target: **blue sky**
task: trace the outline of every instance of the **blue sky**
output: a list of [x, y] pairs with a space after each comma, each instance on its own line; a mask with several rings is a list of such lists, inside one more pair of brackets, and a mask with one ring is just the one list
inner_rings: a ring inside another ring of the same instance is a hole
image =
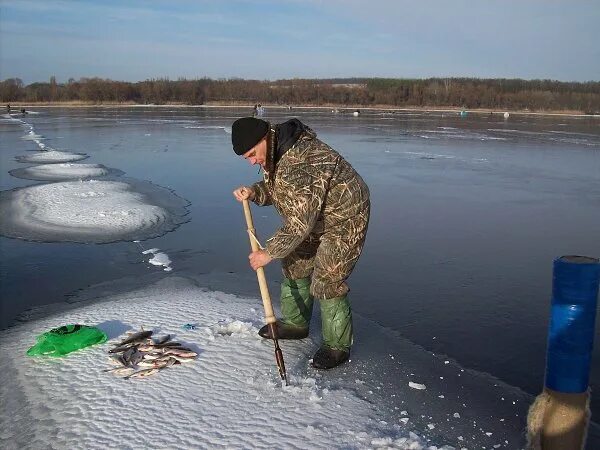
[[54, 74], [60, 83], [72, 78], [97, 76], [117, 80], [134, 81], [160, 77], [215, 78], [239, 77], [257, 79], [355, 77], [442, 77], [453, 76], [519, 78], [545, 78], [569, 81], [600, 80], [600, 1], [506, 0], [405, 1], [401, 0], [280, 0], [276, 1], [178, 0], [131, 1], [119, 0], [0, 0], [0, 79], [19, 77], [26, 83], [48, 80]]

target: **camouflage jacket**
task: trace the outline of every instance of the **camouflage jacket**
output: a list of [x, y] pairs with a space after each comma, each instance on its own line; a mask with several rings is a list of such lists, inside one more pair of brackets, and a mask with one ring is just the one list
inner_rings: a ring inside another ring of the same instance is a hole
[[[369, 189], [360, 176], [342, 156], [326, 144], [319, 140], [311, 129], [306, 127], [296, 142], [281, 156], [276, 165], [271, 164], [264, 173], [264, 180], [253, 185], [255, 192], [254, 203], [261, 206], [272, 204], [283, 218], [284, 223], [267, 242], [266, 249], [272, 258], [284, 258], [289, 254], [312, 233], [338, 233], [343, 237], [344, 224], [360, 213], [364, 214], [369, 208]], [[274, 160], [275, 145], [270, 146], [267, 162]], [[275, 131], [271, 128], [272, 142]]]

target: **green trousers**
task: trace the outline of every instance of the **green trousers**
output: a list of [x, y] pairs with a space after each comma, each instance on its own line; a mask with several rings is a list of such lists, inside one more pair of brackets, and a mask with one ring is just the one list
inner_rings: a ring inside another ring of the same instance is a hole
[[[319, 300], [321, 312], [323, 345], [333, 349], [349, 351], [353, 341], [352, 314], [350, 304], [346, 295], [339, 297]], [[281, 302], [282, 322], [286, 324], [304, 328], [308, 328], [311, 320], [314, 300], [310, 292], [311, 278], [294, 279], [284, 278], [281, 287]]]

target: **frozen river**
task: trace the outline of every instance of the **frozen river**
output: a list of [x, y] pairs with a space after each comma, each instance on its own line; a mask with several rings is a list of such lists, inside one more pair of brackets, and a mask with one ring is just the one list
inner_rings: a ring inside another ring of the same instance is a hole
[[[297, 116], [350, 161], [371, 188], [372, 215], [364, 253], [350, 280], [350, 299], [362, 324], [356, 334], [355, 358], [369, 359], [360, 342], [372, 342], [371, 329], [403, 339], [477, 373], [490, 375], [535, 396], [542, 389], [553, 259], [566, 253], [600, 257], [600, 118], [490, 115], [365, 111], [358, 117], [325, 109], [268, 109], [264, 118], [278, 123]], [[142, 287], [170, 275], [193, 278], [200, 286], [236, 294], [258, 296], [256, 280], [247, 263], [249, 248], [242, 209], [230, 193], [236, 186], [255, 182], [260, 176], [231, 150], [230, 124], [237, 118], [249, 114], [251, 109], [142, 107], [134, 108], [38, 108], [26, 116], [0, 119], [0, 189], [4, 191], [68, 179], [69, 163], [63, 163], [56, 180], [42, 168], [25, 169], [38, 164], [16, 160], [43, 150], [86, 154], [85, 170], [93, 170], [92, 180], [128, 181], [165, 207], [164, 222], [153, 222], [144, 233], [119, 234], [127, 224], [96, 244], [81, 244], [43, 229], [27, 234], [14, 225], [10, 238], [0, 236], [0, 327], [5, 328], [32, 313], [28, 309]], [[280, 223], [274, 209], [254, 209], [255, 226], [261, 240], [269, 236]], [[600, 389], [600, 332], [597, 332], [592, 369], [593, 393]], [[274, 299], [280, 274], [276, 263], [266, 270]], [[42, 194], [28, 195], [30, 209], [46, 206]], [[600, 414], [600, 398], [593, 394], [593, 412]], [[94, 188], [76, 194], [96, 198]], [[129, 201], [119, 197], [124, 209], [131, 208]]]

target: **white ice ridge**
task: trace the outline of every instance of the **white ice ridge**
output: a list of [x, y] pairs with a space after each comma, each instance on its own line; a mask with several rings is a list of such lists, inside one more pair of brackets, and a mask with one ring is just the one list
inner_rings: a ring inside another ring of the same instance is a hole
[[33, 131], [33, 127], [31, 127], [31, 131], [29, 131], [24, 137], [23, 135], [21, 139], [26, 140], [32, 140], [36, 141], [37, 140], [42, 140], [46, 138], [42, 135], [37, 134]]
[[231, 127], [226, 126], [206, 125], [197, 126], [195, 125], [191, 125], [189, 126], [184, 126], [184, 128], [189, 129], [210, 129], [223, 130], [226, 134], [230, 134], [233, 132], [232, 131]]
[[30, 140], [35, 142], [42, 151], [46, 150], [48, 147], [41, 141], [46, 139], [45, 137], [36, 133], [35, 132], [33, 125], [19, 118], [14, 117], [10, 114], [6, 114], [1, 117], [8, 119], [12, 122], [18, 123], [24, 128], [26, 129], [27, 133], [25, 136], [21, 136], [23, 140]]
[[60, 164], [45, 164], [11, 170], [9, 173], [15, 177], [27, 179], [44, 181], [67, 180], [77, 180], [95, 177], [99, 177], [107, 175], [109, 171], [106, 167], [100, 164], [58, 163]]
[[153, 265], [158, 266], [163, 266], [165, 271], [172, 271], [171, 263], [170, 259], [166, 253], [162, 252], [157, 248], [154, 248], [146, 250], [141, 253], [145, 255], [148, 254], [152, 254], [153, 256], [148, 262]]
[[147, 203], [144, 196], [132, 190], [132, 186], [124, 182], [90, 180], [52, 183], [26, 187], [0, 193], [0, 233], [7, 236], [31, 240], [85, 242], [111, 242], [119, 240], [142, 239], [158, 236], [176, 227], [174, 220], [165, 208]]
[[23, 156], [20, 156], [16, 158], [19, 162], [36, 163], [62, 163], [78, 161], [90, 157], [84, 154], [52, 150], [46, 151], [38, 152]]
[[35, 133], [33, 126], [23, 121], [23, 124], [30, 130], [27, 135], [23, 136], [22, 139], [25, 140], [30, 140], [35, 142], [41, 150], [45, 150], [47, 147], [42, 141], [46, 139], [44, 136]]
[[[438, 449], [401, 425], [383, 425], [375, 413], [377, 405], [362, 399], [351, 389], [340, 387], [324, 389], [307, 369], [307, 356], [316, 346], [310, 339], [282, 344], [291, 386], [282, 386], [275, 366], [272, 341], [262, 339], [256, 334], [263, 318], [254, 308], [260, 301], [201, 289], [186, 278], [169, 277], [149, 287], [111, 297], [102, 302], [19, 325], [0, 333], [2, 408], [0, 412], [0, 447], [8, 449], [43, 447], [101, 449], [109, 448], [188, 449], [243, 448], [293, 448], [297, 449], [368, 448]], [[170, 368], [148, 378], [126, 380], [107, 373], [109, 343], [85, 349], [59, 359], [29, 358], [24, 354], [37, 335], [57, 326], [72, 323], [96, 325], [105, 330], [113, 341], [122, 338], [127, 329], [139, 330], [141, 325], [162, 334], [170, 334], [200, 354], [194, 362]], [[182, 329], [188, 323], [198, 324], [194, 330]], [[382, 435], [382, 427], [390, 432]]]

